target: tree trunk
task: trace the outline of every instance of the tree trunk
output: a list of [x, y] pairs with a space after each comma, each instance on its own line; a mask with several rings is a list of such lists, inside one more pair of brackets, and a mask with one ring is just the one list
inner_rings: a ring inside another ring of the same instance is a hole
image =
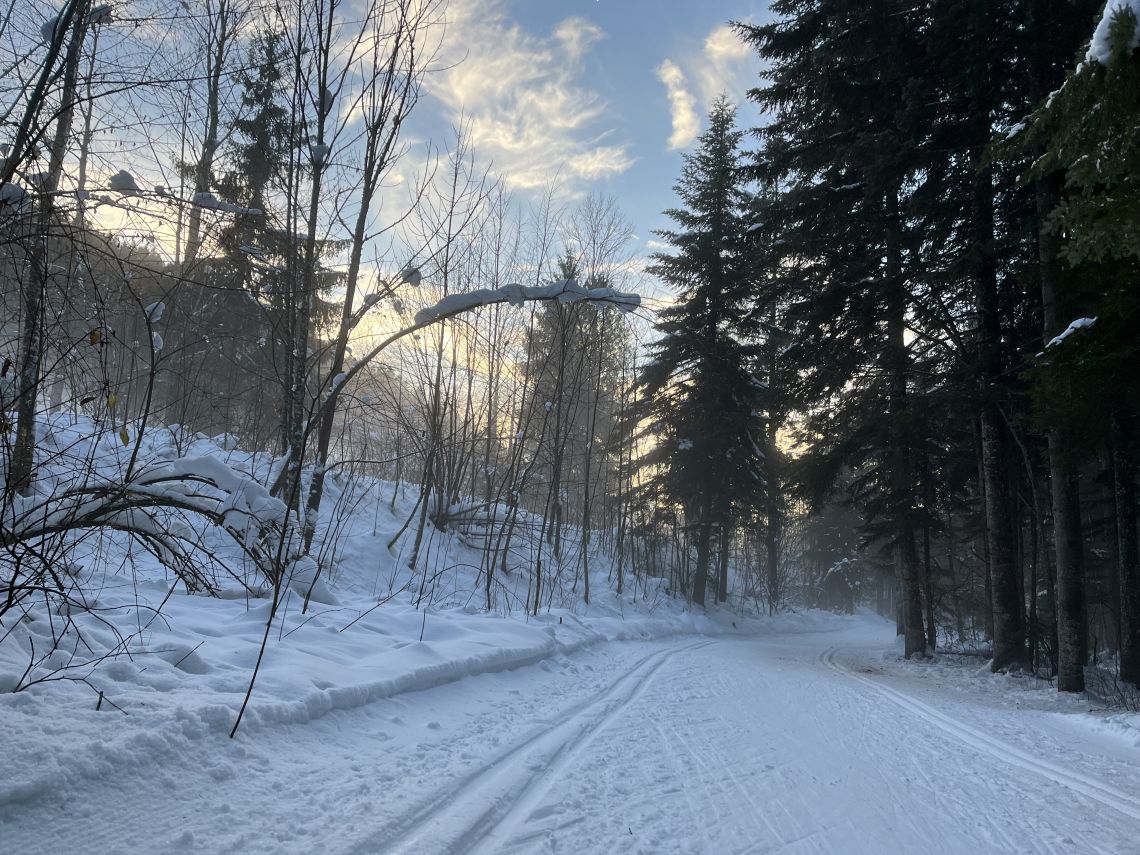
[[779, 572], [780, 540], [779, 530], [780, 524], [779, 509], [774, 507], [775, 503], [769, 498], [767, 524], [765, 534], [767, 584], [768, 590], [768, 609], [770, 615], [774, 615], [778, 610], [781, 596]]
[[[1042, 532], [1041, 516], [1035, 502], [1031, 533], [1031, 555], [1030, 576], [1027, 587], [1029, 603], [1028, 642], [1031, 669], [1036, 673], [1038, 668], [1040, 643], [1038, 604], [1039, 572], [1039, 559], [1041, 550]], [[1032, 472], [1029, 477], [1034, 477]]]
[[982, 525], [981, 537], [979, 545], [982, 561], [984, 596], [983, 633], [986, 641], [992, 642], [994, 635], [993, 621], [994, 617], [993, 598], [993, 589], [986, 516], [985, 512], [986, 502], [985, 472], [983, 462], [981, 432], [979, 420], [975, 418], [972, 424], [974, 435], [974, 445], [977, 479], [978, 506]]
[[924, 517], [922, 527], [923, 556], [922, 557], [924, 594], [926, 610], [927, 647], [933, 653], [937, 647], [937, 626], [935, 618], [935, 584], [931, 551], [931, 521], [933, 517], [934, 495], [930, 465], [930, 454], [924, 451], [922, 458], [923, 503]]
[[[309, 364], [309, 341], [316, 290], [319, 259], [318, 217], [323, 188], [324, 160], [313, 160], [313, 171], [305, 213], [302, 270], [297, 272], [292, 246], [287, 261], [289, 285], [288, 310], [289, 314], [288, 369], [283, 405], [283, 434], [286, 462], [272, 491], [275, 496], [282, 497], [290, 508], [296, 507], [299, 517], [304, 516], [301, 504], [302, 472], [305, 448], [308, 441], [307, 425]], [[292, 120], [295, 127], [299, 120], [297, 111], [303, 109], [299, 103], [307, 77], [301, 66], [303, 53], [302, 35], [298, 32], [294, 58], [294, 102]], [[332, 16], [324, 24], [323, 40], [318, 46], [318, 81], [323, 85], [329, 72], [328, 46], [331, 39]], [[325, 144], [326, 115], [318, 110], [314, 144], [321, 146]], [[299, 181], [301, 167], [299, 159], [294, 168], [294, 180]], [[301, 518], [302, 532], [309, 522]], [[293, 210], [290, 217], [295, 218], [298, 212]], [[292, 232], [300, 234], [295, 225]]]
[[[582, 546], [581, 544], [584, 592], [584, 603], [588, 605], [590, 601], [589, 558], [589, 550], [591, 538], [591, 487], [590, 483], [593, 445], [597, 428], [598, 411], [601, 391], [602, 367], [600, 340], [595, 342], [598, 352], [592, 408], [583, 464], [583, 495], [581, 529], [582, 533]], [[597, 330], [597, 322], [595, 317], [593, 329]]]
[[[193, 195], [211, 190], [214, 163], [219, 145], [219, 129], [222, 74], [234, 34], [235, 15], [241, 17], [227, 0], [221, 0], [215, 13], [211, 4], [206, 6], [205, 23], [208, 29], [207, 42], [205, 47], [207, 55], [205, 76], [207, 88], [206, 123], [201, 152], [194, 168]], [[196, 200], [190, 205], [185, 264], [189, 268], [196, 261], [202, 245], [201, 225], [202, 207]]]
[[[18, 386], [16, 438], [12, 451], [7, 483], [8, 490], [23, 495], [30, 493], [34, 477], [34, 461], [36, 442], [35, 421], [40, 388], [44, 343], [43, 317], [49, 267], [50, 235], [54, 212], [53, 199], [62, 174], [63, 159], [74, 118], [80, 57], [90, 0], [74, 4], [67, 50], [65, 55], [61, 104], [52, 140], [48, 173], [41, 189], [40, 197], [28, 236], [30, 272], [21, 287], [21, 328], [16, 377]], [[19, 153], [14, 147], [9, 154], [16, 159]]]
[[1056, 563], [1057, 684], [1058, 691], [1079, 692], [1084, 690], [1083, 668], [1087, 657], [1087, 622], [1084, 585], [1083, 543], [1078, 482], [1064, 458], [1065, 452], [1056, 431], [1051, 431], [1049, 438], [1049, 455]]
[[723, 603], [727, 601], [729, 559], [730, 555], [731, 531], [730, 527], [726, 523], [721, 525], [720, 540], [720, 553], [717, 598], [717, 602]]
[[1132, 443], [1134, 433], [1129, 431], [1131, 419], [1118, 410], [1113, 419], [1114, 446], [1113, 453], [1114, 496], [1117, 527], [1118, 576], [1120, 607], [1120, 679], [1140, 687], [1140, 557], [1138, 545], [1135, 466]]
[[[971, 211], [975, 267], [973, 275], [977, 318], [979, 417], [985, 490], [985, 509], [990, 569], [993, 589], [994, 626], [994, 656], [991, 667], [995, 671], [1022, 667], [1027, 663], [1024, 618], [1024, 599], [1018, 571], [1015, 529], [1011, 517], [1013, 494], [1008, 464], [1012, 447], [1001, 409], [1001, 386], [1003, 371], [1001, 345], [1001, 311], [993, 246], [994, 221], [992, 171], [984, 166], [975, 173]], [[987, 109], [978, 115], [974, 140], [989, 141], [990, 117]]]
[[[1078, 479], [1066, 454], [1067, 442], [1062, 431], [1055, 427], [1048, 432], [1048, 445], [1056, 570], [1055, 603], [1057, 638], [1057, 685], [1059, 691], [1080, 692], [1084, 687], [1083, 668], [1087, 655], [1087, 621], [1084, 586], [1083, 538]], [[1047, 342], [1060, 331], [1057, 308], [1058, 263], [1058, 238], [1044, 224], [1059, 200], [1059, 192], [1054, 179], [1036, 181], [1035, 193], [1043, 316], [1043, 339]]]
[[[1055, 427], [1047, 433], [1055, 555], [1055, 578], [1049, 574], [1055, 618], [1052, 628], [1056, 635], [1054, 647], [1057, 663], [1058, 690], [1079, 691], [1083, 689], [1083, 667], [1086, 657], [1087, 620], [1084, 596], [1083, 536], [1081, 521], [1078, 479], [1063, 451], [1067, 448], [1066, 437]], [[1043, 316], [1043, 338], [1046, 343], [1059, 332], [1057, 316], [1058, 281], [1060, 237], [1046, 226], [1048, 219], [1060, 200], [1061, 178], [1057, 174], [1038, 179], [1034, 184], [1036, 231]], [[1029, 54], [1029, 96], [1035, 104], [1056, 86], [1056, 72], [1041, 44], [1033, 42]], [[1027, 29], [1031, 32], [1047, 27], [1051, 5], [1045, 0], [1030, 0], [1025, 7]]]
[[893, 435], [890, 464], [891, 500], [894, 526], [896, 563], [901, 588], [902, 622], [905, 658], [926, 655], [926, 640], [917, 552], [915, 547], [912, 508], [914, 503], [910, 440], [908, 385], [909, 357], [905, 337], [907, 295], [901, 269], [901, 254], [896, 193], [890, 197], [890, 218], [886, 232], [888, 305], [887, 354], [890, 387], [888, 404]]
[[[778, 450], [778, 432], [784, 416], [773, 403], [768, 410], [767, 434], [766, 499], [766, 562], [769, 615], [776, 614], [781, 597], [779, 567], [782, 531], [781, 480], [781, 461]], [[770, 391], [776, 389], [779, 383], [777, 372], [777, 349], [774, 341], [768, 352], [768, 383]], [[775, 305], [770, 309], [769, 320], [772, 329], [776, 329], [778, 320]]]
[[1010, 452], [1008, 438], [995, 405], [984, 405], [981, 417], [982, 449], [986, 491], [986, 525], [993, 594], [994, 657], [991, 667], [995, 671], [1021, 667], [1026, 664], [1026, 654], [1023, 599], [1016, 566], [1014, 538], [1010, 515], [1011, 491], [1005, 461]]
[[710, 491], [704, 498], [701, 510], [701, 515], [698, 525], [698, 535], [696, 567], [692, 582], [692, 600], [694, 604], [701, 606], [705, 605], [710, 554], [710, 546], [712, 522], [712, 497]]

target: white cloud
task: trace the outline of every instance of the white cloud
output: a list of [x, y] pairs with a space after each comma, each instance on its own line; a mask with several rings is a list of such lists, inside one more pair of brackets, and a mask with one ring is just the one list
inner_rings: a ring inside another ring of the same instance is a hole
[[585, 183], [624, 172], [634, 163], [627, 144], [613, 141], [606, 126], [608, 106], [598, 94], [580, 83], [581, 62], [594, 43], [605, 36], [602, 30], [582, 17], [569, 17], [560, 22], [549, 35], [535, 35], [508, 21], [501, 0], [453, 0], [449, 6], [449, 21], [439, 63], [443, 70], [428, 77], [427, 90], [441, 101], [453, 120], [467, 123], [476, 155], [493, 162], [495, 171], [512, 187], [524, 189], [544, 187], [558, 174], [570, 193], [580, 192]]
[[679, 149], [689, 145], [696, 137], [700, 130], [700, 123], [695, 107], [695, 99], [687, 89], [685, 77], [679, 66], [671, 60], [667, 59], [656, 69], [657, 78], [664, 84], [671, 109], [672, 131], [668, 141], [670, 148]]
[[729, 26], [723, 25], [711, 30], [705, 41], [701, 58], [696, 64], [695, 76], [699, 85], [703, 101], [709, 106], [721, 93], [726, 93], [731, 101], [738, 103], [743, 102], [747, 88], [756, 85], [755, 75], [758, 61], [754, 53], [735, 33]]
[[561, 22], [555, 29], [553, 35], [561, 44], [569, 57], [576, 61], [580, 60], [594, 43], [604, 37], [604, 33], [601, 29], [584, 18], [578, 17], [570, 17]]
[[733, 102], [739, 104], [745, 100], [747, 89], [755, 85], [759, 63], [754, 53], [728, 25], [721, 25], [711, 30], [705, 39], [700, 51], [684, 51], [680, 63], [668, 58], [656, 69], [657, 78], [665, 85], [671, 108], [672, 132], [669, 141], [670, 148], [679, 149], [690, 145], [700, 131], [700, 116], [708, 111], [714, 101], [723, 93]]
[[578, 175], [587, 180], [596, 180], [614, 172], [614, 165], [626, 162], [627, 158], [625, 146], [611, 145], [594, 145], [588, 149], [571, 157], [565, 162], [572, 174]]

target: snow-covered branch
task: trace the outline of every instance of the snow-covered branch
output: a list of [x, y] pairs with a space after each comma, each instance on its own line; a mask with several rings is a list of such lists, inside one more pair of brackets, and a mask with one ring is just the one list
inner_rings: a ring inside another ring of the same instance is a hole
[[509, 284], [496, 289], [483, 289], [446, 296], [436, 304], [420, 310], [415, 316], [415, 324], [422, 325], [451, 317], [477, 307], [505, 303], [521, 308], [527, 301], [547, 301], [556, 300], [561, 303], [586, 303], [598, 309], [610, 304], [626, 314], [640, 307], [640, 296], [632, 293], [621, 292], [608, 288], [587, 288], [572, 280], [562, 280], [552, 284], [543, 286], [528, 286]]
[[217, 457], [203, 456], [152, 463], [139, 469], [131, 478], [120, 480], [92, 475], [89, 481], [68, 489], [18, 500], [0, 525], [0, 541], [6, 549], [34, 548], [37, 543], [55, 535], [89, 529], [116, 529], [135, 535], [191, 587], [207, 587], [200, 573], [195, 572], [187, 560], [201, 533], [187, 519], [200, 517], [225, 530], [267, 576], [272, 576], [272, 556], [264, 549], [266, 531], [280, 530], [286, 519], [286, 506], [249, 475], [237, 471]]
[[[504, 303], [520, 308], [528, 302], [545, 302], [557, 300], [562, 303], [584, 303], [599, 309], [612, 305], [625, 314], [640, 308], [640, 295], [607, 288], [585, 288], [573, 280], [562, 280], [545, 286], [527, 286], [509, 284], [496, 289], [482, 289], [448, 296], [416, 313], [413, 324], [390, 335], [365, 354], [348, 369], [337, 375], [337, 388], [341, 389], [390, 345], [431, 325], [480, 307]], [[335, 407], [337, 396], [331, 395], [325, 397], [310, 419], [310, 429], [319, 422], [327, 408]]]

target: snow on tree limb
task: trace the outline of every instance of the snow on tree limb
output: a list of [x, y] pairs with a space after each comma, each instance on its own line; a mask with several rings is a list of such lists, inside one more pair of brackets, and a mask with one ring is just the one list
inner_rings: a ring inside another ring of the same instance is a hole
[[287, 507], [252, 476], [237, 471], [215, 455], [151, 462], [130, 477], [92, 472], [77, 486], [21, 499], [0, 524], [0, 540], [9, 546], [36, 543], [51, 536], [84, 529], [118, 529], [140, 538], [155, 555], [189, 584], [199, 588], [205, 584], [202, 575], [189, 562], [190, 550], [196, 543], [197, 531], [185, 521], [190, 517], [205, 518], [226, 532], [269, 578], [273, 578], [272, 555], [265, 549], [264, 532], [278, 530], [286, 525]]
[[1051, 339], [1046, 345], [1046, 349], [1053, 348], [1061, 344], [1070, 336], [1079, 330], [1091, 327], [1097, 322], [1097, 317], [1080, 317], [1071, 322], [1065, 330]]
[[416, 313], [413, 324], [395, 332], [373, 347], [350, 367], [336, 375], [336, 384], [311, 413], [305, 432], [306, 436], [313, 430], [328, 409], [335, 408], [340, 390], [389, 346], [423, 328], [479, 307], [505, 303], [520, 308], [527, 302], [557, 301], [564, 303], [584, 302], [596, 308], [603, 308], [608, 305], [616, 307], [623, 313], [629, 313], [640, 307], [640, 295], [607, 288], [586, 288], [571, 280], [562, 280], [545, 286], [528, 286], [509, 284], [496, 289], [481, 289], [461, 294], [450, 295]]
[[544, 301], [557, 300], [562, 303], [585, 302], [597, 308], [612, 304], [625, 314], [640, 307], [640, 295], [623, 292], [608, 288], [588, 289], [573, 280], [563, 280], [546, 286], [526, 286], [511, 284], [495, 289], [480, 289], [465, 293], [448, 295], [435, 304], [420, 310], [415, 316], [415, 325], [420, 326], [450, 317], [478, 307], [503, 303], [519, 306], [528, 301]]
[[1103, 10], [1102, 15], [1095, 29], [1085, 56], [1085, 63], [1096, 63], [1106, 67], [1112, 58], [1112, 30], [1114, 21], [1120, 18], [1122, 26], [1127, 25], [1126, 16], [1131, 15], [1131, 24], [1132, 30], [1125, 46], [1126, 54], [1129, 55], [1140, 46], [1140, 0], [1108, 0]]

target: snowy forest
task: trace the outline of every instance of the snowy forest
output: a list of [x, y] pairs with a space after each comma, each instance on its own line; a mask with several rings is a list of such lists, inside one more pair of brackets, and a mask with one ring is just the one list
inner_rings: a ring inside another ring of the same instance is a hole
[[[673, 175], [668, 221], [645, 249], [618, 191], [567, 192], [554, 161], [546, 185], [521, 191], [483, 155], [469, 122], [428, 139], [415, 123], [450, 59], [446, 0], [36, 0], [0, 10], [0, 694], [0, 724], [16, 735], [0, 780], [0, 831], [30, 851], [170, 851], [615, 851], [740, 851], [769, 833], [791, 853], [801, 822], [696, 838], [661, 816], [663, 779], [700, 777], [701, 761], [653, 774], [656, 813], [641, 805], [569, 836], [551, 805], [567, 770], [676, 657], [709, 657], [693, 674], [715, 671], [715, 640], [846, 632], [818, 648], [772, 648], [937, 725], [946, 734], [1111, 809], [1095, 851], [1114, 851], [1140, 816], [1136, 715], [1111, 719], [1131, 742], [1094, 771], [1072, 772], [1009, 722], [953, 723], [938, 697], [876, 687], [877, 675], [1031, 700], [1049, 714], [1096, 706], [1140, 712], [1140, 3], [1135, 0], [773, 0], [764, 16], [724, 16], [735, 42], [760, 68], [748, 87], [719, 93]], [[242, 784], [240, 742], [275, 756], [294, 738], [270, 733], [329, 720], [359, 736], [371, 708], [382, 708], [397, 769], [381, 780], [416, 782], [375, 831], [334, 818], [358, 793], [327, 788], [313, 840], [285, 828], [294, 772], [273, 767], [287, 793], [246, 838], [222, 825], [185, 827], [155, 808], [162, 837], [140, 828], [119, 839], [93, 819], [62, 830], [49, 821], [55, 803], [126, 766], [180, 765], [210, 738], [226, 759], [177, 779], [200, 790]], [[547, 728], [483, 760], [460, 714], [514, 721], [489, 698], [526, 692], [528, 668], [548, 705], [596, 686], [577, 714], [532, 712]], [[931, 844], [921, 822], [888, 828], [866, 846], [924, 845], [930, 852], [980, 851], [964, 830]], [[599, 761], [581, 776], [619, 800], [627, 795]], [[1063, 819], [1036, 816], [1042, 848], [1064, 841]], [[436, 751], [451, 786], [414, 778]], [[1054, 851], [990, 836], [981, 851]], [[484, 699], [457, 687], [473, 679], [507, 681]], [[411, 721], [426, 728], [428, 743], [399, 734]]]

